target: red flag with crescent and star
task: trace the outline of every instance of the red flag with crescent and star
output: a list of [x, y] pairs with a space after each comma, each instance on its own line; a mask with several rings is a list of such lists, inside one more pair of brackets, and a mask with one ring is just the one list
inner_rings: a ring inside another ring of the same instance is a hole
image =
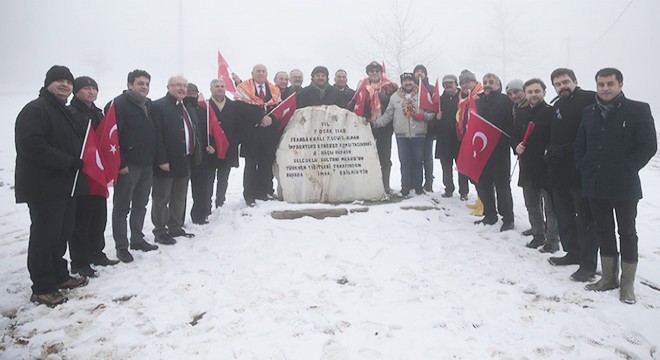
[[296, 98], [295, 94], [291, 94], [288, 98], [283, 101], [275, 108], [270, 113], [277, 118], [281, 123], [277, 130], [278, 133], [281, 133], [293, 115], [296, 109], [297, 105]]
[[363, 79], [360, 83], [356, 92], [354, 95], [353, 99], [355, 102], [353, 112], [358, 116], [364, 117], [366, 102], [368, 95], [367, 87], [368, 79]]
[[97, 128], [95, 132], [100, 157], [105, 169], [105, 176], [108, 184], [116, 184], [116, 183], [121, 162], [120, 155], [120, 150], [118, 140], [117, 122], [114, 101], [114, 99], [107, 112]]
[[90, 195], [98, 195], [106, 198], [109, 196], [108, 187], [108, 183], [106, 179], [105, 169], [98, 150], [97, 140], [94, 131], [91, 127], [91, 120], [88, 125], [85, 137], [81, 159], [83, 160], [84, 164], [82, 170], [83, 173], [87, 176]]
[[236, 93], [236, 88], [234, 84], [233, 80], [231, 76], [231, 71], [229, 67], [227, 62], [220, 52], [218, 50], [218, 79], [223, 79], [226, 87], [226, 91], [233, 95]]
[[474, 110], [470, 109], [468, 115], [467, 129], [463, 138], [456, 163], [457, 171], [478, 183], [483, 170], [498, 142], [502, 133], [502, 131], [477, 114]]

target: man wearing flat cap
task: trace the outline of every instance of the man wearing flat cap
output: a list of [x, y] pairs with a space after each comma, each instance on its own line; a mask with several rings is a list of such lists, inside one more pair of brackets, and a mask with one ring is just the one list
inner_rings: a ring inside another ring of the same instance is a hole
[[313, 70], [311, 75], [312, 79], [310, 85], [302, 89], [296, 95], [296, 100], [297, 108], [302, 108], [310, 106], [325, 105], [335, 105], [340, 106], [341, 101], [339, 92], [335, 87], [328, 85], [328, 79], [329, 73], [327, 68], [323, 66], [316, 66]]
[[[365, 92], [366, 100], [364, 107], [364, 116], [372, 125], [376, 119], [384, 113], [389, 103], [391, 95], [397, 91], [398, 87], [396, 84], [386, 79], [382, 75], [382, 65], [375, 61], [373, 61], [366, 66], [367, 78], [361, 80], [356, 91], [356, 98], [361, 92]], [[391, 158], [392, 136], [394, 132], [392, 123], [391, 122], [383, 127], [372, 129], [373, 135], [376, 141], [376, 145], [381, 167], [382, 177], [384, 188], [387, 193], [392, 193], [390, 186]], [[355, 103], [355, 97], [348, 105], [348, 109], [354, 109]]]
[[74, 228], [75, 210], [75, 196], [88, 193], [88, 186], [85, 175], [76, 177], [84, 164], [80, 157], [83, 141], [83, 135], [65, 105], [72, 91], [74, 78], [67, 67], [56, 65], [47, 70], [45, 81], [38, 98], [28, 103], [17, 116], [15, 127], [16, 162], [15, 175], [15, 194], [17, 203], [27, 203], [31, 220], [28, 250], [28, 268], [33, 285], [31, 301], [53, 307], [68, 300], [59, 290], [79, 287], [87, 284], [87, 278], [70, 276], [64, 255], [68, 241], [71, 237]]

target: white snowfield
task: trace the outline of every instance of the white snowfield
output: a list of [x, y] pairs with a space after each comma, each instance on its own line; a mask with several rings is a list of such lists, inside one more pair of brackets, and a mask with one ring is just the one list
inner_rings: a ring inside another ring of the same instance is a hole
[[[441, 198], [441, 168], [435, 160], [435, 192], [381, 205], [355, 204], [333, 206], [349, 209], [368, 207], [368, 212], [355, 212], [338, 218], [281, 220], [271, 218], [272, 211], [334, 207], [320, 204], [289, 204], [277, 201], [257, 202], [256, 208], [247, 208], [242, 198], [242, 168], [232, 170], [227, 203], [212, 214], [208, 226], [193, 226], [187, 218], [186, 230], [198, 235], [148, 253], [132, 251], [136, 261], [111, 267], [96, 267], [100, 274], [85, 287], [67, 292], [70, 301], [53, 309], [29, 302], [31, 284], [26, 265], [30, 221], [26, 204], [15, 205], [13, 189], [14, 165], [13, 125], [18, 111], [29, 99], [24, 97], [0, 98], [3, 120], [0, 126], [0, 258], [3, 270], [0, 274], [0, 359], [303, 359], [660, 359], [660, 245], [657, 238], [660, 220], [660, 159], [657, 155], [641, 173], [645, 198], [639, 204], [638, 226], [640, 257], [636, 285], [637, 305], [621, 304], [617, 290], [600, 293], [584, 291], [584, 284], [568, 279], [578, 266], [554, 267], [547, 262], [548, 255], [524, 247], [529, 239], [519, 234], [529, 226], [516, 174], [512, 182], [516, 219], [516, 230], [500, 233], [499, 226], [472, 225], [476, 219], [458, 198]], [[394, 144], [392, 185], [397, 189], [400, 177]], [[106, 254], [115, 259], [114, 243], [108, 222]], [[150, 215], [144, 223], [148, 241], [152, 242]], [[471, 185], [470, 204], [477, 197]]]

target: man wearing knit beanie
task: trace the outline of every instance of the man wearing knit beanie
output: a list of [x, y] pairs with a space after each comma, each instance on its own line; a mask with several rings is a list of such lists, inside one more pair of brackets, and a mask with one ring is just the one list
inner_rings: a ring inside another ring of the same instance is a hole
[[49, 70], [38, 98], [27, 104], [17, 116], [15, 128], [16, 156], [15, 181], [15, 194], [17, 203], [27, 203], [31, 221], [28, 249], [28, 268], [32, 282], [32, 292], [31, 301], [53, 307], [68, 300], [59, 290], [79, 287], [87, 284], [87, 277], [71, 277], [68, 270], [67, 262], [63, 257], [74, 227], [75, 201], [71, 190], [75, 196], [89, 192], [86, 176], [79, 176], [75, 182], [76, 175], [82, 168], [84, 164], [80, 157], [84, 134], [79, 130], [69, 112], [64, 106], [72, 91], [74, 78], [67, 67], [56, 65]]
[[509, 81], [505, 89], [506, 93], [509, 98], [514, 104], [514, 117], [516, 110], [526, 105], [525, 94], [523, 90], [523, 81], [519, 79], [514, 79]]

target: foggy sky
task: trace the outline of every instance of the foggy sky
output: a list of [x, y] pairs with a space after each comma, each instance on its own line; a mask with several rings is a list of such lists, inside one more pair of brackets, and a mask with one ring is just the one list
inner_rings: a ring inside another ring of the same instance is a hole
[[[387, 52], [373, 43], [372, 33], [386, 31], [393, 16], [392, 0], [276, 1], [255, 0], [237, 1], [183, 0], [183, 65], [179, 60], [179, 0], [138, 1], [121, 0], [105, 1], [83, 0], [59, 1], [0, 0], [0, 19], [3, 79], [8, 86], [2, 88], [0, 94], [37, 94], [48, 68], [55, 63], [69, 66], [75, 76], [87, 75], [95, 78], [100, 86], [99, 104], [103, 104], [126, 88], [126, 73], [137, 68], [147, 70], [152, 75], [151, 98], [156, 99], [164, 95], [168, 76], [181, 73], [191, 82], [197, 83], [203, 93], [208, 94], [208, 84], [217, 74], [216, 51], [221, 50], [234, 72], [243, 78], [249, 78], [252, 65], [262, 63], [268, 67], [270, 81], [277, 71], [300, 68], [305, 75], [304, 85], [309, 84], [311, 71], [315, 65], [326, 65], [332, 74], [339, 68], [347, 69], [351, 88], [365, 75], [364, 68], [369, 61], [388, 59]], [[411, 12], [416, 22], [411, 26], [420, 34], [431, 34], [422, 45], [414, 49], [409, 72], [417, 60], [424, 61], [432, 82], [438, 77], [468, 68], [480, 78], [486, 71], [501, 75], [504, 83], [513, 78], [527, 79], [538, 76], [549, 85], [549, 74], [556, 67], [569, 67], [575, 70], [579, 85], [587, 89], [595, 89], [593, 75], [602, 67], [617, 67], [624, 73], [624, 91], [630, 98], [650, 102], [657, 117], [659, 106], [650, 72], [660, 61], [660, 49], [653, 36], [660, 33], [660, 24], [655, 20], [660, 13], [660, 3], [654, 0], [635, 0], [621, 18], [614, 23], [630, 0], [541, 1], [433, 0], [412, 1]], [[551, 85], [545, 100], [556, 96]], [[386, 61], [388, 72], [394, 65]], [[435, 54], [431, 59], [423, 54]]]

